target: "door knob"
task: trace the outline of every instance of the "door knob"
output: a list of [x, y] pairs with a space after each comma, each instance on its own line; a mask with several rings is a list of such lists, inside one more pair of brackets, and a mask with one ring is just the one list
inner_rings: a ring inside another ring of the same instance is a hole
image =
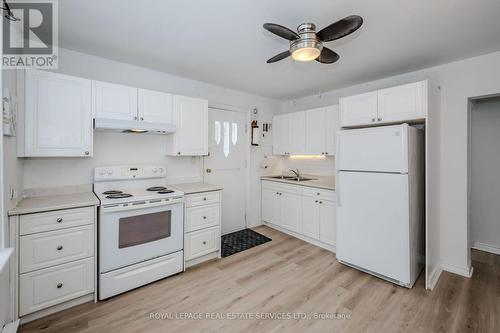
[[209, 168], [207, 168], [206, 171], [206, 173], [210, 173], [213, 171]]

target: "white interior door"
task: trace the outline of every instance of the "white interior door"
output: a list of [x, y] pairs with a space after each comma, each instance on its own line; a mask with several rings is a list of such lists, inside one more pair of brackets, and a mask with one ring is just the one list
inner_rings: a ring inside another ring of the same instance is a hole
[[236, 112], [209, 108], [209, 135], [208, 140], [209, 156], [204, 157], [204, 181], [211, 184], [219, 185], [223, 187], [222, 209], [222, 234], [225, 234], [246, 228], [246, 223], [245, 219], [246, 207], [247, 174], [246, 169], [246, 151], [247, 137], [245, 132], [246, 114], [241, 112]]

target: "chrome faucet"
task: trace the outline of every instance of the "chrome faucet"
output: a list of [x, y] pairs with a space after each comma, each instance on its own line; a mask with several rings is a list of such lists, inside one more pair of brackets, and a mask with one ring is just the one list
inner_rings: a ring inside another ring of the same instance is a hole
[[295, 169], [290, 169], [290, 171], [292, 171], [296, 176], [298, 181], [300, 181], [300, 172], [298, 168], [297, 169], [293, 170]]

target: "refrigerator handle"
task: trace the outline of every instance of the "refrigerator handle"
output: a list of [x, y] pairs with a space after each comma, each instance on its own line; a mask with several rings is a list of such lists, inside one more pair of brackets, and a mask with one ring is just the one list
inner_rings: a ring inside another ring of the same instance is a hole
[[337, 134], [336, 145], [335, 168], [334, 173], [335, 171], [335, 185], [336, 183], [335, 190], [337, 204], [337, 208], [341, 206], [340, 195], [340, 179], [339, 175], [340, 155], [341, 155], [340, 150], [340, 132], [342, 131], [338, 130], [336, 136]]

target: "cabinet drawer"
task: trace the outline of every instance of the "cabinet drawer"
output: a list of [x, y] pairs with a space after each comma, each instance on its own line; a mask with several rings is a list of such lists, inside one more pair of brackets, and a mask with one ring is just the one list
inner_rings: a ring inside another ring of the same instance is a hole
[[332, 190], [327, 190], [315, 188], [303, 188], [303, 193], [302, 193], [304, 196], [313, 197], [324, 200], [335, 201], [335, 192]]
[[20, 216], [20, 235], [24, 235], [29, 234], [54, 230], [94, 223], [94, 207], [85, 207], [83, 208], [71, 209], [24, 215]]
[[186, 207], [191, 207], [210, 204], [220, 202], [220, 191], [215, 191], [213, 192], [208, 192], [192, 194], [186, 196]]
[[220, 203], [215, 204], [188, 208], [186, 210], [186, 232], [194, 231], [197, 230], [213, 226], [220, 225]]
[[78, 227], [22, 236], [20, 238], [20, 272], [23, 273], [60, 264], [92, 256], [94, 255], [94, 225], [87, 225]]
[[302, 186], [299, 184], [290, 184], [272, 181], [268, 181], [264, 180], [262, 182], [262, 188], [264, 188], [280, 192], [284, 192], [297, 194], [301, 194], [302, 192]]
[[186, 260], [190, 260], [219, 250], [220, 248], [220, 230], [218, 226], [193, 232], [186, 234], [185, 244], [185, 248]]
[[74, 262], [20, 275], [20, 314], [21, 316], [83, 296], [94, 292], [94, 259], [90, 258]]

